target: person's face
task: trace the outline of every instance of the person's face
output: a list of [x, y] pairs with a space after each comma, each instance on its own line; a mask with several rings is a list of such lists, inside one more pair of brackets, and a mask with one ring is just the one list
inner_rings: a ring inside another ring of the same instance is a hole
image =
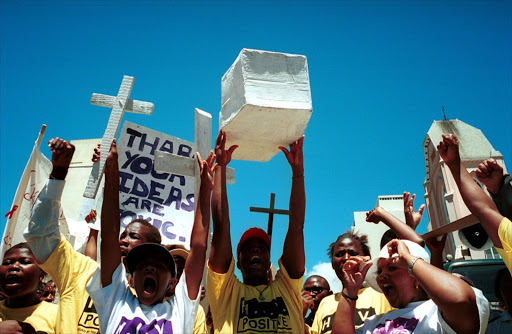
[[237, 267], [241, 270], [245, 282], [247, 283], [260, 285], [261, 284], [267, 284], [268, 275], [268, 271], [270, 267], [270, 256], [268, 248], [264, 241], [258, 238], [252, 238], [247, 240], [241, 245], [239, 255]]
[[175, 260], [176, 270], [176, 279], [179, 280], [184, 270], [185, 265], [186, 261], [183, 257], [179, 256], [173, 256], [174, 262]]
[[328, 283], [324, 279], [317, 277], [310, 277], [305, 282], [303, 290], [310, 292], [314, 300], [314, 304], [313, 311], [316, 311], [322, 299], [329, 295], [330, 295], [330, 291], [328, 287]]
[[122, 233], [120, 236], [119, 242], [121, 251], [121, 260], [126, 268], [126, 257], [129, 251], [134, 247], [143, 243], [149, 242], [148, 241], [149, 227], [145, 226], [138, 222], [130, 223]]
[[415, 286], [415, 279], [409, 275], [407, 269], [397, 267], [392, 258], [382, 258], [378, 260], [377, 269], [377, 283], [391, 305], [396, 308], [402, 308], [411, 302], [415, 300], [418, 292]]
[[39, 268], [33, 255], [28, 249], [19, 248], [17, 249], [13, 249], [4, 255], [4, 259], [0, 268], [0, 290], [5, 293], [8, 297], [22, 297], [37, 293], [40, 280], [42, 280], [44, 276], [44, 272]]
[[56, 286], [54, 282], [52, 281], [46, 283], [44, 290], [40, 299], [48, 302], [52, 302], [55, 300], [56, 290]]
[[145, 305], [153, 305], [161, 302], [169, 289], [173, 287], [175, 280], [171, 274], [169, 266], [166, 261], [158, 257], [149, 257], [137, 264], [133, 272], [133, 284], [140, 302]]
[[363, 256], [362, 251], [358, 242], [350, 238], [344, 238], [336, 243], [333, 250], [332, 261], [332, 267], [336, 273], [337, 277], [341, 280], [343, 276], [342, 273], [342, 269], [345, 262], [353, 256]]
[[[173, 254], [173, 258], [175, 262], [176, 268], [176, 281], [180, 281], [179, 280], [184, 270], [185, 265], [186, 261], [183, 257], [179, 256], [174, 256]], [[173, 295], [175, 292], [175, 286], [171, 286], [168, 295], [169, 296]]]

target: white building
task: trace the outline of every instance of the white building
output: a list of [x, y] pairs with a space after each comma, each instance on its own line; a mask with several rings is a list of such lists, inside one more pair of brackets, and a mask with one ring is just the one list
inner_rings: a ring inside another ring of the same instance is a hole
[[[473, 176], [480, 163], [489, 158], [493, 158], [506, 170], [502, 154], [494, 149], [481, 130], [456, 119], [457, 120], [434, 121], [427, 133], [423, 144], [425, 161], [426, 175], [424, 184], [425, 192], [425, 199], [430, 223], [429, 231], [439, 228], [448, 224], [460, 222], [464, 219], [476, 219], [469, 211], [465, 205], [449, 169], [440, 158], [437, 146], [440, 142], [443, 134], [455, 134], [458, 139], [461, 160], [466, 168]], [[443, 254], [445, 258], [447, 254], [453, 255], [454, 259], [471, 259], [494, 258], [496, 253], [489, 239], [480, 224], [477, 224], [449, 234]], [[475, 181], [485, 189], [483, 185], [474, 177]]]
[[[383, 222], [377, 224], [366, 222], [366, 215], [367, 211], [361, 211], [357, 212], [354, 212], [354, 230], [359, 234], [366, 234], [368, 238], [371, 255], [372, 258], [376, 258], [381, 248], [380, 246], [382, 237], [389, 229]], [[401, 195], [388, 195], [378, 196], [378, 198], [375, 207], [381, 207], [400, 220], [405, 223], [405, 218], [403, 210], [403, 194]]]

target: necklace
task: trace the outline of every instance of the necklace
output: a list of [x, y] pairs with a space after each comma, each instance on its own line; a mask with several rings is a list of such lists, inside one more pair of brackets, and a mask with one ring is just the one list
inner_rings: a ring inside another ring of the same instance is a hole
[[255, 288], [259, 293], [259, 297], [257, 298], [261, 301], [262, 301], [266, 298], [263, 297], [263, 292], [270, 286], [268, 285], [261, 291], [255, 287]]

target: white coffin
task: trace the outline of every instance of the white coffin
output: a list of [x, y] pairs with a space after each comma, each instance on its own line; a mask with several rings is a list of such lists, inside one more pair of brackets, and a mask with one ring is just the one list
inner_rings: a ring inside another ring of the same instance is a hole
[[219, 125], [227, 134], [226, 148], [236, 144], [240, 147], [234, 152], [233, 159], [257, 161], [268, 161], [279, 152], [278, 146], [286, 146], [299, 138], [304, 133], [312, 112], [312, 105], [306, 56], [248, 49], [242, 49], [238, 57], [222, 78], [221, 84], [222, 92], [222, 105], [219, 120]]

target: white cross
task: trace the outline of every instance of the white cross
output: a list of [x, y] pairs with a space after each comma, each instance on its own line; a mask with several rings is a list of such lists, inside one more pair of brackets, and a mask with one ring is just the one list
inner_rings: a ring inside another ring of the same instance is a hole
[[[191, 158], [181, 156], [162, 151], [155, 151], [154, 160], [154, 167], [155, 171], [166, 172], [174, 174], [187, 176], [195, 178], [195, 183], [194, 198], [197, 200], [199, 194], [200, 178], [200, 169], [195, 157]], [[200, 153], [202, 158], [206, 159], [212, 147], [212, 118], [210, 114], [201, 110], [196, 108], [195, 111], [195, 138], [196, 150]], [[226, 182], [230, 184], [235, 184], [234, 169], [230, 168], [227, 168]]]
[[134, 82], [134, 77], [124, 76], [119, 90], [117, 96], [111, 96], [94, 93], [91, 98], [91, 104], [112, 108], [109, 120], [101, 142], [101, 153], [100, 160], [94, 164], [83, 196], [87, 198], [95, 198], [104, 170], [106, 160], [112, 139], [116, 137], [124, 112], [130, 112], [151, 115], [153, 111], [154, 107], [153, 103], [134, 100], [130, 100], [129, 98]]

